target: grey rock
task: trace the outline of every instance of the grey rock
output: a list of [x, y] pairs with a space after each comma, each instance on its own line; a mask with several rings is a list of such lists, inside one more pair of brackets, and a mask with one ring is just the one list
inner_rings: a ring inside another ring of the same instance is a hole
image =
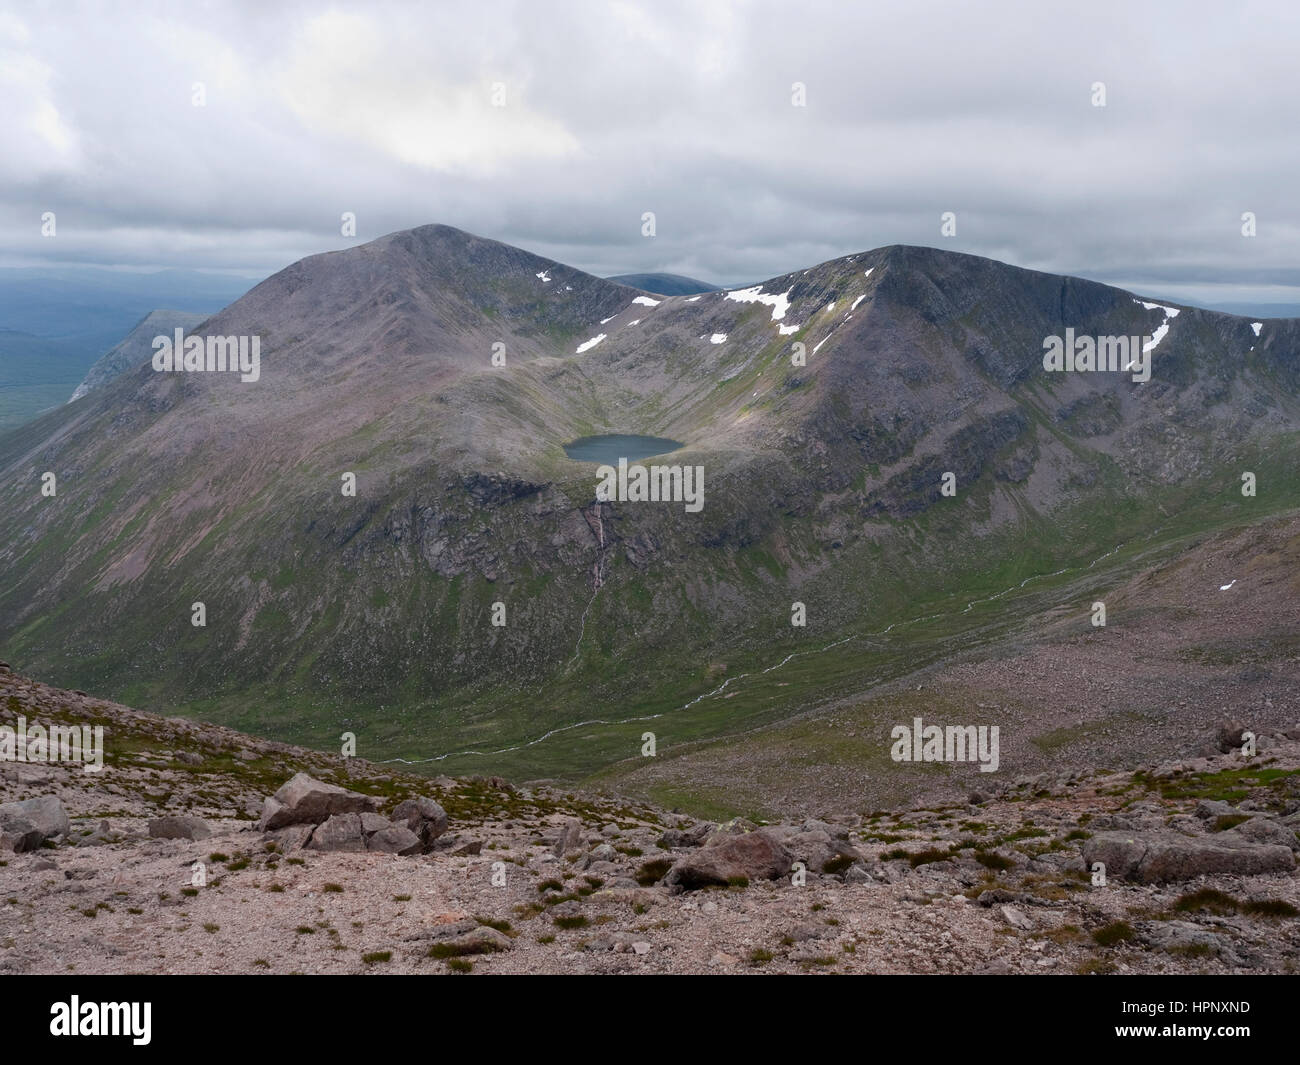
[[361, 826], [360, 814], [354, 812], [334, 814], [316, 827], [306, 847], [311, 850], [324, 851], [360, 852], [367, 849]]
[[362, 831], [365, 835], [370, 835], [388, 828], [394, 823], [380, 814], [366, 811], [360, 814]]
[[471, 931], [443, 941], [450, 952], [458, 956], [503, 952], [512, 948], [512, 941], [506, 934], [487, 926], [479, 926]]
[[378, 806], [378, 800], [315, 779], [301, 771], [283, 785], [274, 795], [266, 800], [259, 828], [264, 832], [296, 824], [321, 824], [333, 815], [349, 813], [374, 812]]
[[289, 853], [304, 848], [313, 834], [314, 826], [310, 825], [292, 825], [266, 834], [266, 838], [277, 843], [282, 853]]
[[618, 858], [618, 853], [613, 846], [607, 843], [603, 843], [593, 848], [589, 855], [593, 862], [615, 862]]
[[8, 803], [0, 804], [0, 838], [4, 839], [3, 849], [19, 852], [35, 850], [46, 840], [67, 835], [70, 831], [70, 823], [67, 813], [60, 800], [54, 796], [45, 796]]
[[1190, 879], [1203, 874], [1225, 874], [1248, 875], [1267, 873], [1288, 873], [1295, 869], [1296, 861], [1290, 847], [1276, 844], [1256, 844], [1231, 832], [1219, 833], [1209, 837], [1191, 837], [1165, 831], [1151, 831], [1133, 834], [1105, 833], [1094, 836], [1083, 844], [1083, 859], [1090, 868], [1095, 861], [1104, 863], [1108, 877], [1147, 883]]
[[395, 807], [391, 815], [393, 822], [402, 822], [419, 837], [426, 852], [432, 849], [436, 840], [448, 829], [448, 817], [443, 807], [433, 800], [425, 797], [404, 800]]
[[204, 819], [187, 815], [170, 815], [159, 818], [149, 819], [148, 830], [150, 838], [173, 839], [180, 839], [196, 841], [206, 840], [212, 836], [212, 830]]
[[1300, 851], [1300, 840], [1290, 827], [1269, 818], [1253, 818], [1230, 829], [1225, 835], [1237, 836], [1258, 844], [1274, 844], [1288, 847], [1294, 851]]
[[579, 847], [581, 843], [581, 823], [571, 819], [561, 827], [555, 844], [553, 852], [557, 858], [561, 858], [570, 851]]
[[744, 834], [713, 837], [713, 842], [679, 859], [671, 868], [665, 878], [665, 883], [687, 890], [709, 886], [723, 885], [740, 878], [747, 880], [774, 879], [787, 875], [792, 869], [794, 858], [776, 835], [764, 829]]
[[422, 850], [422, 843], [419, 837], [404, 824], [387, 823], [385, 827], [369, 835], [364, 848], [370, 851], [406, 855], [419, 854]]

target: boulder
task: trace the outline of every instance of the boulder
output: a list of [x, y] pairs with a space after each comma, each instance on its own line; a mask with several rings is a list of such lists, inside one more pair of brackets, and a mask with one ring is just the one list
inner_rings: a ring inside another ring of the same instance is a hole
[[1240, 837], [1257, 844], [1275, 844], [1285, 846], [1294, 851], [1300, 851], [1300, 840], [1290, 827], [1269, 818], [1257, 817], [1240, 824], [1228, 831], [1227, 835]]
[[581, 844], [582, 831], [580, 822], [570, 819], [561, 828], [553, 852], [557, 858], [561, 858], [570, 851], [578, 848]]
[[379, 814], [367, 811], [360, 814], [362, 830], [367, 836], [390, 827], [394, 822]]
[[809, 870], [816, 873], [842, 873], [855, 862], [862, 860], [863, 856], [847, 842], [838, 838], [834, 838], [824, 830], [810, 830], [786, 836], [781, 842], [797, 861], [803, 861]]
[[419, 837], [424, 851], [432, 849], [434, 843], [448, 828], [448, 817], [442, 806], [431, 799], [419, 797], [405, 800], [396, 806], [391, 815], [392, 822], [402, 823]]
[[679, 859], [666, 874], [665, 883], [687, 890], [742, 880], [776, 879], [789, 873], [795, 859], [773, 832], [760, 830], [738, 835], [714, 836], [708, 844]]
[[23, 852], [38, 849], [45, 840], [58, 836], [67, 836], [71, 827], [67, 813], [60, 800], [54, 796], [44, 796], [0, 805], [0, 850]]
[[1230, 753], [1240, 750], [1244, 743], [1245, 726], [1240, 721], [1224, 721], [1216, 728], [1215, 746], [1219, 752]]
[[1152, 831], [1138, 834], [1108, 833], [1095, 835], [1083, 844], [1083, 859], [1089, 867], [1098, 860], [1105, 865], [1107, 877], [1146, 883], [1185, 880], [1207, 874], [1251, 875], [1269, 873], [1289, 873], [1297, 867], [1291, 848], [1278, 844], [1257, 844], [1231, 831], [1209, 837], [1185, 836], [1170, 832]]
[[305, 848], [317, 851], [331, 851], [358, 852], [367, 850], [359, 813], [353, 812], [332, 815], [316, 828]]
[[182, 839], [195, 841], [209, 839], [212, 834], [211, 827], [202, 819], [194, 816], [182, 815], [171, 815], [158, 818], [150, 819], [148, 826], [150, 838], [173, 839]]
[[667, 829], [658, 842], [658, 846], [664, 849], [675, 849], [700, 846], [715, 830], [717, 826], [711, 822], [701, 822], [688, 829]]
[[296, 824], [321, 824], [333, 815], [376, 811], [379, 804], [377, 799], [349, 791], [343, 788], [316, 780], [305, 773], [300, 772], [287, 782], [271, 797], [266, 800], [259, 828], [265, 832]]
[[401, 855], [409, 855], [421, 853], [422, 843], [418, 835], [404, 824], [390, 823], [383, 828], [369, 836], [366, 841], [366, 849], [373, 852], [389, 853]]
[[487, 926], [480, 926], [461, 935], [443, 940], [438, 948], [444, 956], [454, 956], [477, 955], [509, 951], [513, 945], [511, 939], [500, 931]]
[[266, 838], [278, 844], [280, 852], [287, 854], [305, 847], [313, 834], [314, 826], [308, 825], [292, 825], [268, 833]]

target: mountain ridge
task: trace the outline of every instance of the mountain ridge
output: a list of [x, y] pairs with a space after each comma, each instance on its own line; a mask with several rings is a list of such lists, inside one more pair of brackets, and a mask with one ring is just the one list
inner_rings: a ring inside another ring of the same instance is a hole
[[[231, 374], [160, 374], [142, 365], [84, 400], [1, 439], [0, 649], [78, 685], [161, 702], [280, 737], [317, 738], [361, 718], [393, 755], [512, 744], [618, 704], [620, 718], [661, 711], [711, 691], [725, 677], [877, 620], [881, 627], [972, 583], [992, 591], [1159, 529], [1162, 508], [1188, 522], [1220, 522], [1254, 505], [1237, 492], [1243, 468], [1269, 487], [1256, 511], [1277, 512], [1300, 501], [1288, 455], [1300, 423], [1300, 321], [1272, 320], [1255, 337], [1250, 320], [1150, 301], [1096, 282], [1025, 270], [963, 253], [896, 245], [844, 257], [735, 291], [657, 298], [449, 226], [426, 226], [294, 263], [209, 319], [204, 333], [261, 338], [261, 380], [247, 385]], [[634, 432], [684, 441], [671, 460], [706, 468], [704, 511], [596, 501], [594, 473], [564, 456], [564, 441], [605, 432]], [[1149, 383], [1114, 374], [1043, 372], [1042, 339], [1066, 328], [1159, 338]], [[798, 711], [722, 696], [678, 719], [711, 733]], [[586, 772], [613, 758], [612, 738], [585, 754], [565, 740], [554, 757]], [[789, 626], [791, 602], [812, 606], [810, 631]], [[39, 475], [60, 472], [58, 502], [39, 496]], [[208, 609], [206, 630], [189, 625], [194, 600]], [[339, 493], [344, 472], [357, 474], [357, 497]], [[507, 626], [491, 625], [494, 602], [508, 605]], [[943, 473], [956, 476], [957, 497], [942, 494]]]

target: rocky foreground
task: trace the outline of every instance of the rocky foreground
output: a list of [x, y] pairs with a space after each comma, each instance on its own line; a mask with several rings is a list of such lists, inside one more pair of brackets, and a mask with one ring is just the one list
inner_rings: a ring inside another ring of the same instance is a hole
[[1239, 722], [1210, 737], [1215, 755], [1123, 773], [1096, 769], [1006, 782], [959, 804], [851, 814], [793, 824], [710, 823], [606, 795], [581, 794], [553, 786], [516, 787], [497, 778], [425, 779], [181, 719], [166, 719], [21, 678], [0, 665], [0, 723], [102, 725], [106, 744], [104, 768], [0, 761], [0, 971], [8, 973], [468, 973], [501, 972], [1197, 973], [1294, 972], [1300, 964], [1300, 729], [1257, 736], [1258, 754], [1246, 757]]

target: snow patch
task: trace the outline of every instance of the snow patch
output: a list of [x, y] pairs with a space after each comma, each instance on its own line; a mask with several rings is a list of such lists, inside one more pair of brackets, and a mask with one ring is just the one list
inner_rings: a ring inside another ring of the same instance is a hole
[[1179, 309], [1158, 304], [1158, 303], [1142, 301], [1135, 298], [1135, 301], [1148, 310], [1159, 308], [1165, 313], [1165, 319], [1152, 335], [1151, 341], [1143, 346], [1142, 350], [1144, 354], [1153, 351], [1168, 332], [1170, 321], [1181, 313]]
[[1250, 324], [1254, 334], [1258, 338], [1260, 335], [1262, 327], [1263, 322], [1254, 322]]
[[694, 302], [700, 299], [702, 296], [696, 295], [686, 299], [685, 302]]
[[536, 277], [540, 279], [545, 283], [549, 282], [551, 280], [549, 276], [549, 271], [544, 270], [544, 271], [536, 273]]
[[851, 306], [851, 311], [856, 309], [859, 304], [866, 298], [866, 293], [858, 297]]
[[617, 314], [601, 320], [599, 324], [603, 325], [613, 320], [613, 319], [618, 316]]
[[639, 304], [651, 307], [658, 305], [661, 301], [644, 296], [634, 297], [633, 304]]
[[1220, 586], [1219, 590], [1224, 591], [1228, 590], [1237, 583], [1237, 579], [1235, 579], [1228, 584]]
[[773, 307], [772, 321], [781, 321], [790, 307], [788, 290], [785, 294], [767, 295], [760, 292], [761, 285], [756, 285], [749, 288], [726, 292], [726, 299], [744, 303], [756, 302]]
[[725, 343], [727, 339], [727, 334], [723, 333], [715, 333], [710, 338], [710, 343], [717, 345]]
[[580, 354], [594, 347], [606, 338], [606, 334], [600, 334], [578, 346], [575, 353]]
[[790, 335], [798, 331], [802, 327], [798, 325], [778, 325], [778, 331], [780, 335]]
[[637, 319], [627, 323], [628, 327], [634, 326], [640, 323], [641, 319]]

